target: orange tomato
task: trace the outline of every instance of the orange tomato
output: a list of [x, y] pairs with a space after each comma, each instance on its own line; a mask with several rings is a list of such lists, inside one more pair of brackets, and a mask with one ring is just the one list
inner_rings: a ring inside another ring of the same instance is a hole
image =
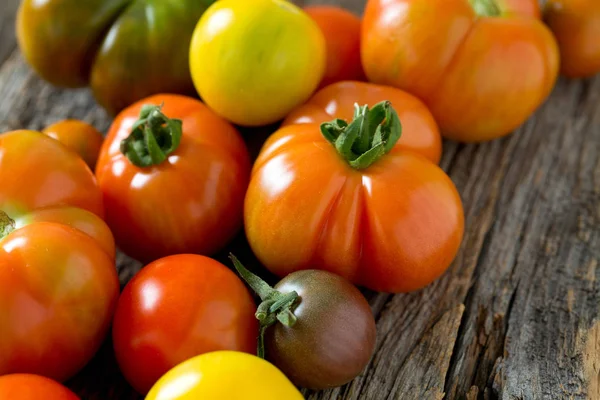
[[[96, 175], [104, 196], [107, 222], [115, 236], [117, 244], [125, 253], [145, 263], [169, 255], [181, 253], [212, 254], [226, 244], [242, 225], [243, 200], [249, 176], [250, 166], [249, 156], [242, 138], [233, 126], [218, 116], [198, 100], [183, 96], [163, 94], [150, 97], [132, 105], [120, 113], [114, 121], [104, 142], [96, 169]], [[140, 118], [141, 111], [147, 113]], [[157, 106], [163, 104], [162, 110]]]
[[596, 0], [549, 0], [544, 10], [544, 17], [546, 22], [555, 35], [559, 46], [561, 57], [561, 73], [572, 78], [588, 77], [600, 72], [600, 2]]
[[90, 169], [94, 170], [101, 147], [104, 139], [101, 133], [92, 126], [82, 121], [76, 120], [64, 120], [48, 126], [41, 132], [63, 143], [66, 147], [75, 152], [86, 162]]
[[393, 148], [400, 135], [400, 121], [388, 103], [380, 103], [371, 110], [360, 109], [350, 126], [338, 120], [320, 126], [314, 123], [289, 125], [282, 128], [267, 140], [254, 166], [245, 202], [245, 224], [248, 241], [260, 261], [275, 274], [282, 276], [302, 269], [323, 269], [340, 275], [355, 283], [378, 291], [401, 292], [418, 289], [430, 283], [444, 272], [457, 253], [463, 234], [463, 210], [459, 195], [450, 178], [435, 164], [415, 152]]
[[393, 151], [409, 150], [419, 153], [435, 163], [439, 163], [442, 152], [442, 139], [437, 125], [431, 113], [421, 100], [408, 93], [396, 88], [361, 82], [346, 81], [332, 84], [318, 91], [308, 102], [291, 112], [283, 122], [283, 126], [292, 124], [313, 123], [322, 123], [337, 118], [351, 120], [353, 116], [353, 107], [355, 103], [373, 105], [388, 99], [397, 111], [402, 123], [402, 135]]
[[346, 80], [365, 80], [360, 57], [360, 34], [361, 22], [360, 18], [343, 8], [332, 6], [319, 5], [306, 7], [304, 10], [319, 26], [325, 37], [327, 54], [326, 59], [326, 70], [319, 87], [323, 87], [335, 82]]
[[558, 75], [558, 49], [552, 34], [539, 19], [539, 8], [535, 0], [369, 0], [364, 15], [361, 40], [361, 51], [363, 66], [370, 81], [394, 86], [408, 91], [420, 97], [430, 108], [445, 136], [451, 139], [466, 142], [486, 141], [506, 135], [523, 123], [549, 95]]
[[77, 396], [67, 388], [60, 384], [47, 378], [35, 375], [25, 374], [13, 374], [0, 377], [0, 398], [8, 400], [80, 400]]

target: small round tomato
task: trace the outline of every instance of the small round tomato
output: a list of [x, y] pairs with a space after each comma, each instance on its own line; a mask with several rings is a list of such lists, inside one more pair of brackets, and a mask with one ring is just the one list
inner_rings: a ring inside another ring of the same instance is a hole
[[361, 21], [359, 17], [340, 7], [319, 5], [307, 7], [304, 10], [319, 26], [324, 35], [326, 43], [327, 60], [326, 71], [319, 87], [323, 87], [335, 82], [346, 80], [365, 80], [360, 57], [360, 37]]
[[233, 126], [215, 114], [198, 100], [178, 95], [157, 95], [141, 101], [124, 110], [113, 122], [103, 146], [96, 170], [99, 185], [104, 195], [107, 222], [115, 236], [118, 247], [128, 255], [144, 262], [149, 262], [168, 255], [183, 253], [212, 254], [226, 244], [241, 227], [244, 194], [247, 187], [250, 165], [248, 152], [242, 138]]
[[291, 112], [283, 122], [283, 126], [294, 124], [315, 123], [320, 124], [338, 118], [345, 120], [352, 120], [355, 103], [373, 105], [385, 100], [390, 101], [391, 105], [396, 109], [402, 122], [402, 135], [393, 151], [409, 150], [420, 154], [437, 164], [440, 160], [442, 152], [442, 139], [437, 125], [431, 113], [422, 101], [408, 93], [396, 88], [368, 83], [351, 81], [345, 81], [332, 84], [322, 89], [312, 96], [308, 101]]
[[268, 138], [255, 163], [245, 201], [245, 225], [247, 238], [258, 259], [271, 271], [281, 277], [298, 270], [321, 269], [336, 273], [355, 283], [378, 291], [397, 292], [416, 290], [430, 283], [446, 270], [456, 255], [461, 242], [464, 228], [463, 208], [458, 192], [449, 177], [436, 165], [424, 157], [411, 151], [394, 149], [401, 133], [401, 124], [389, 101], [375, 105], [370, 111], [366, 106], [357, 108], [355, 119], [349, 124], [340, 118], [325, 124], [297, 124], [284, 127]]
[[292, 109], [306, 100], [318, 86], [325, 69], [325, 40], [317, 24], [305, 13], [295, 5], [285, 0], [220, 0], [212, 5], [201, 18], [194, 32], [190, 49], [190, 69], [195, 86], [202, 99], [215, 111], [234, 123], [249, 126], [265, 125], [280, 120]]
[[145, 400], [197, 400], [201, 399], [254, 400], [302, 400], [303, 396], [285, 376], [276, 367], [264, 360], [249, 354], [231, 351], [217, 351], [198, 356], [184, 362], [171, 370], [161, 378], [147, 395]]
[[10, 375], [0, 376], [0, 399], [11, 400], [79, 400], [79, 397], [62, 385], [50, 379], [40, 376], [28, 374], [12, 374]]
[[68, 148], [78, 154], [87, 164], [91, 170], [94, 170], [101, 147], [104, 139], [101, 133], [92, 126], [82, 121], [76, 120], [63, 120], [49, 126], [41, 132], [61, 142]]
[[253, 299], [241, 280], [230, 270], [215, 260], [200, 255], [175, 255], [158, 260], [143, 268], [126, 286], [119, 300], [114, 320], [113, 335], [115, 353], [122, 372], [134, 388], [141, 393], [146, 393], [161, 376], [176, 365], [196, 355], [217, 350], [232, 350], [246, 352], [254, 352], [256, 348], [255, 342], [258, 330], [254, 313], [255, 307]]
[[561, 56], [561, 73], [568, 77], [575, 78], [588, 77], [600, 72], [600, 2], [596, 0], [550, 0], [546, 2], [544, 17], [547, 24], [553, 32], [557, 40]]

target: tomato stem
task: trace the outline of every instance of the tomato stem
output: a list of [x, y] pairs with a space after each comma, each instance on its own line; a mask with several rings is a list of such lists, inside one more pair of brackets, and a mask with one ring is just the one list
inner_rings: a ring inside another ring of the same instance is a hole
[[471, 5], [477, 15], [485, 17], [494, 17], [501, 15], [500, 10], [495, 0], [470, 0]]
[[121, 141], [120, 148], [121, 152], [128, 158], [130, 162], [139, 167], [147, 167], [160, 164], [167, 159], [167, 156], [176, 150], [180, 143], [182, 134], [182, 121], [177, 119], [170, 119], [161, 112], [162, 106], [148, 105], [144, 105], [141, 110], [139, 118], [132, 127], [132, 132], [128, 137]]
[[355, 104], [354, 119], [348, 124], [345, 120], [337, 119], [330, 122], [323, 123], [320, 128], [323, 135], [336, 149], [341, 156], [355, 169], [366, 169], [390, 151], [401, 137], [402, 127], [398, 115], [388, 100], [377, 104], [370, 110], [367, 105], [361, 106]]
[[9, 217], [9, 215], [5, 212], [1, 210], [0, 211], [0, 239], [2, 239], [7, 236], [12, 232], [15, 230], [15, 221]]
[[257, 308], [255, 315], [259, 322], [260, 327], [259, 332], [257, 348], [257, 354], [260, 358], [264, 358], [265, 354], [264, 345], [264, 336], [266, 329], [278, 321], [286, 326], [291, 327], [296, 323], [297, 319], [293, 312], [300, 298], [297, 292], [282, 293], [273, 288], [262, 279], [245, 268], [241, 263], [231, 252], [229, 256], [239, 274], [261, 299], [262, 301]]

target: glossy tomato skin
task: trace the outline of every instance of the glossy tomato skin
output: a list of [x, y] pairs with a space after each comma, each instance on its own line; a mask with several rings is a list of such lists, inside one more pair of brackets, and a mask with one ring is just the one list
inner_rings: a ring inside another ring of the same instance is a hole
[[356, 80], [360, 81], [366, 79], [362, 67], [360, 56], [360, 39], [361, 21], [359, 17], [348, 11], [340, 7], [320, 5], [307, 7], [303, 9], [319, 26], [325, 37], [327, 57], [326, 58], [327, 62], [325, 74], [319, 86], [321, 88], [335, 82], [347, 80]]
[[448, 176], [437, 166], [418, 154], [407, 151], [393, 151], [363, 171], [354, 170], [337, 153], [334, 147], [322, 137], [317, 124], [287, 125], [275, 133], [266, 142], [255, 164], [245, 202], [245, 225], [247, 238], [255, 254], [268, 269], [282, 277], [294, 271], [305, 269], [321, 269], [336, 273], [356, 284], [383, 292], [403, 292], [418, 289], [430, 283], [444, 272], [457, 253], [463, 235], [464, 223], [462, 204], [456, 189]]
[[220, 0], [210, 7], [200, 20], [194, 32], [190, 49], [190, 69], [195, 86], [202, 99], [216, 112], [236, 124], [247, 126], [261, 126], [281, 120], [292, 109], [307, 100], [317, 87], [325, 70], [326, 49], [324, 37], [317, 24], [305, 13], [292, 3], [285, 0]]
[[104, 139], [101, 133], [92, 126], [82, 121], [76, 120], [65, 120], [54, 123], [46, 128], [41, 132], [57, 140], [76, 153], [84, 160], [91, 170], [94, 170], [101, 147]]
[[593, 0], [549, 0], [546, 4], [544, 11], [544, 17], [546, 22], [555, 35], [560, 49], [561, 59], [561, 73], [570, 78], [581, 78], [593, 76], [600, 71], [600, 3]]
[[116, 357], [122, 372], [135, 389], [141, 393], [146, 393], [161, 376], [178, 364], [196, 355], [218, 350], [232, 350], [251, 353], [256, 352], [256, 341], [258, 330], [257, 321], [254, 316], [255, 305], [250, 294], [240, 279], [231, 271], [216, 261], [200, 255], [175, 255], [158, 260], [144, 267], [128, 284], [120, 297], [113, 325], [113, 339]]
[[191, 35], [196, 22], [213, 0], [148, 1], [138, 0], [52, 0], [46, 1], [26, 0], [21, 3], [17, 18], [17, 36], [21, 50], [29, 64], [45, 79], [58, 86], [77, 87], [90, 84], [99, 103], [113, 114], [138, 100], [153, 94], [167, 91], [177, 93], [190, 94], [194, 91], [188, 68], [188, 52]]
[[50, 379], [40, 376], [28, 374], [12, 374], [0, 377], [0, 398], [8, 400], [79, 400], [79, 397], [62, 385]]
[[[234, 127], [216, 115], [199, 101], [188, 97], [173, 95], [157, 95], [141, 101], [127, 108], [113, 122], [103, 146], [96, 170], [99, 186], [103, 190], [106, 212], [106, 219], [115, 236], [117, 244], [125, 253], [146, 263], [168, 255], [183, 253], [212, 254], [221, 248], [242, 226], [243, 199], [247, 185], [250, 167], [249, 155], [241, 137]], [[131, 128], [144, 104], [159, 105], [163, 103], [163, 114], [183, 121], [183, 135], [179, 147], [161, 164], [143, 168], [135, 166], [120, 151], [120, 143], [131, 133]]]
[[101, 195], [90, 170], [79, 157], [54, 140], [38, 132], [28, 131], [15, 131], [0, 136], [0, 206], [0, 322], [0, 375], [14, 373], [34, 373], [62, 381], [71, 377], [90, 360], [102, 342], [109, 327], [119, 291], [119, 284], [114, 264], [115, 246], [110, 230], [97, 214], [102, 214]]
[[345, 81], [332, 84], [318, 91], [308, 101], [291, 112], [283, 122], [283, 126], [295, 124], [328, 122], [336, 118], [340, 118], [349, 121], [353, 116], [354, 104], [373, 106], [379, 102], [388, 100], [397, 111], [402, 123], [402, 135], [396, 146], [394, 151], [409, 150], [420, 154], [437, 164], [440, 160], [442, 152], [442, 141], [439, 129], [431, 113], [422, 101], [408, 93], [396, 88], [363, 82], [351, 81]]
[[[210, 399], [245, 400], [262, 400], [269, 399], [302, 400], [303, 396], [286, 377], [269, 362], [249, 354], [231, 351], [216, 351], [197, 356], [180, 364], [171, 370], [160, 379], [148, 394], [145, 400], [187, 400]], [[186, 385], [182, 381], [191, 383]], [[172, 390], [175, 386], [179, 390]]]
[[291, 327], [278, 323], [267, 330], [265, 339], [266, 357], [271, 361], [297, 385], [313, 389], [326, 389], [343, 385], [359, 375], [370, 359], [374, 349], [376, 337], [375, 321], [368, 303], [361, 293], [349, 282], [337, 275], [325, 271], [315, 270], [306, 270], [292, 273], [281, 280], [274, 288], [282, 293], [297, 292], [301, 299], [293, 312], [298, 321]]
[[558, 69], [558, 52], [556, 43], [550, 31], [538, 20], [539, 8], [534, 0], [520, 1], [497, 1], [500, 15], [493, 17], [478, 16], [468, 0], [369, 0], [364, 15], [361, 40], [361, 55], [366, 74], [370, 81], [393, 86], [406, 90], [422, 99], [430, 108], [445, 136], [451, 139], [466, 142], [481, 142], [506, 135], [523, 123], [548, 96], [556, 80]]

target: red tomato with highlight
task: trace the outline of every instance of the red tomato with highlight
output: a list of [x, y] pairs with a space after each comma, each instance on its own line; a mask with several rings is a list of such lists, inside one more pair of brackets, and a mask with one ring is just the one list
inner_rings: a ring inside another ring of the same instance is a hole
[[11, 400], [79, 400], [79, 397], [62, 385], [50, 379], [41, 376], [26, 374], [14, 374], [10, 375], [0, 376], [0, 399]]
[[[214, 113], [200, 101], [188, 97], [164, 94], [147, 98], [127, 108], [114, 120], [103, 146], [96, 170], [99, 185], [103, 192], [106, 212], [106, 221], [114, 233], [118, 247], [131, 257], [147, 262], [169, 255], [181, 253], [212, 254], [224, 246], [242, 226], [243, 200], [249, 176], [250, 164], [248, 152], [242, 138], [233, 126]], [[140, 113], [146, 104], [154, 111], [140, 119]], [[151, 124], [153, 131], [149, 134], [152, 142], [147, 142], [144, 134]], [[132, 135], [134, 124], [139, 120], [143, 122]]]
[[133, 387], [142, 394], [146, 393], [161, 376], [180, 363], [196, 355], [219, 350], [231, 350], [252, 353], [256, 352], [256, 340], [258, 333], [258, 325], [254, 314], [256, 307], [250, 294], [240, 279], [226, 267], [213, 259], [198, 255], [174, 255], [156, 261], [146, 266], [128, 283], [120, 297], [113, 325], [113, 339], [116, 356], [122, 372]]
[[75, 120], [62, 120], [47, 127], [41, 132], [61, 142], [68, 148], [76, 153], [86, 162], [90, 169], [94, 170], [98, 157], [104, 138], [101, 133], [92, 126], [83, 121]]
[[335, 82], [346, 80], [364, 80], [365, 76], [362, 67], [360, 56], [360, 39], [361, 21], [359, 17], [340, 7], [319, 5], [306, 7], [304, 10], [319, 26], [325, 37], [327, 54], [326, 59], [326, 70], [319, 87], [323, 87]]

